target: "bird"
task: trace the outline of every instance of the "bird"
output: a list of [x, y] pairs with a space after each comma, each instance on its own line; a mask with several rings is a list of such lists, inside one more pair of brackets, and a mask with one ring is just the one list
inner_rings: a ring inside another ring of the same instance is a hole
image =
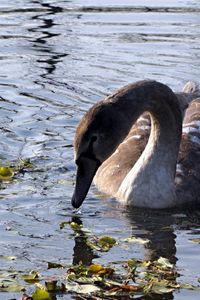
[[122, 204], [129, 207], [139, 207], [157, 209], [162, 209], [183, 206], [187, 204], [200, 203], [200, 95], [198, 86], [192, 82], [188, 82], [181, 93], [174, 93], [171, 88], [160, 82], [152, 80], [143, 80], [125, 86], [93, 105], [82, 118], [76, 129], [74, 141], [74, 156], [77, 167], [75, 187], [71, 202], [74, 208], [79, 208], [86, 197], [91, 184], [93, 180], [98, 189], [107, 195], [114, 198]]

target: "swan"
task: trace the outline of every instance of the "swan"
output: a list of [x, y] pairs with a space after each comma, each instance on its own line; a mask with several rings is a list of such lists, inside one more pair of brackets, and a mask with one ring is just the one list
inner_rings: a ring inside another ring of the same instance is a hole
[[111, 95], [92, 106], [81, 120], [76, 130], [74, 142], [75, 160], [77, 167], [75, 189], [72, 198], [72, 206], [76, 208], [81, 206], [89, 190], [92, 180], [101, 191], [115, 198], [124, 205], [159, 209], [179, 206], [186, 203], [200, 202], [200, 100], [196, 86], [191, 81], [185, 86], [182, 93], [175, 94], [168, 86], [156, 81], [144, 80], [126, 86], [118, 90]]

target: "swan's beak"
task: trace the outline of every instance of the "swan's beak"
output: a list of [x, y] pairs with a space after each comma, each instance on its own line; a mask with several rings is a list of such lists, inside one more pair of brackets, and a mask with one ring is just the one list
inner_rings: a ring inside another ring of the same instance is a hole
[[71, 203], [74, 208], [79, 208], [83, 202], [87, 194], [91, 184], [94, 176], [100, 164], [98, 161], [91, 158], [83, 157], [81, 157], [80, 162], [79, 160], [78, 167], [76, 177], [75, 191], [74, 192]]

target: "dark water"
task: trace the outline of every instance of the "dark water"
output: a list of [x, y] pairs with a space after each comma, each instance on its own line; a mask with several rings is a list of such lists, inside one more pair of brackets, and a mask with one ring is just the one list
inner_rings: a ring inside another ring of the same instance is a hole
[[[21, 159], [30, 159], [34, 166], [33, 170], [18, 175], [13, 182], [1, 184], [0, 205], [0, 255], [17, 256], [15, 261], [0, 259], [0, 273], [17, 270], [24, 272], [35, 270], [46, 276], [65, 271], [59, 270], [47, 270], [47, 262], [58, 262], [68, 265], [82, 261], [87, 264], [94, 262], [105, 264], [115, 261], [122, 261], [130, 258], [153, 259], [163, 256], [175, 263], [180, 274], [178, 281], [198, 285], [200, 261], [199, 257], [200, 245], [190, 240], [200, 237], [199, 212], [170, 213], [166, 212], [154, 213], [138, 210], [130, 213], [118, 205], [114, 200], [102, 198], [93, 187], [79, 217], [85, 227], [97, 235], [109, 235], [119, 239], [133, 235], [137, 237], [147, 238], [151, 241], [146, 245], [132, 244], [128, 247], [117, 246], [107, 253], [95, 259], [93, 253], [89, 251], [84, 239], [75, 239], [70, 228], [60, 229], [60, 222], [71, 220], [73, 213], [70, 203], [73, 187], [75, 170], [72, 145], [75, 127], [83, 114], [92, 104], [115, 89], [131, 82], [146, 78], [160, 80], [179, 92], [187, 80], [199, 80], [200, 58], [200, 1], [173, 0], [167, 1], [138, 1], [90, 0], [86, 1], [16, 0], [11, 1], [0, 0], [0, 127], [1, 131], [0, 148], [0, 156], [1, 164], [14, 164]], [[168, 295], [166, 299], [199, 299], [199, 291], [182, 290]], [[0, 294], [0, 299], [19, 298], [20, 294]], [[65, 295], [63, 299], [72, 299], [72, 296]]]

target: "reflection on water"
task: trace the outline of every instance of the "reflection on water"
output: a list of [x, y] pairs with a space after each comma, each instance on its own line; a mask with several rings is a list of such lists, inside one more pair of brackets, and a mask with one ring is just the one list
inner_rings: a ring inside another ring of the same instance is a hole
[[164, 257], [168, 258], [171, 263], [175, 264], [177, 260], [176, 255], [176, 249], [175, 242], [176, 236], [173, 229], [172, 225], [175, 221], [174, 217], [168, 214], [157, 212], [150, 213], [146, 211], [139, 211], [139, 213], [134, 211], [135, 212], [130, 212], [126, 215], [130, 220], [131, 225], [137, 224], [137, 227], [146, 232], [139, 237], [146, 238], [150, 241], [146, 246], [146, 251], [145, 255], [147, 260], [154, 260], [160, 257]]
[[[94, 259], [98, 257], [98, 255], [94, 253], [94, 252], [88, 244], [87, 241], [88, 241], [88, 237], [86, 233], [80, 228], [81, 229], [77, 231], [77, 234], [74, 239], [75, 245], [73, 251], [74, 251], [73, 258], [73, 265], [77, 265], [81, 263], [86, 266], [88, 266], [92, 264], [93, 260]], [[76, 216], [77, 217], [72, 217], [72, 218], [71, 222], [75, 222], [77, 224], [81, 225], [83, 224], [80, 218]]]
[[[114, 89], [131, 82], [146, 78], [156, 79], [168, 84], [175, 90], [180, 90], [187, 80], [198, 80], [200, 63], [199, 56], [199, 13], [200, 9], [198, 1], [174, 0], [165, 1], [149, 0], [124, 1], [102, 0], [73, 1], [29, 0], [0, 1], [0, 116], [1, 137], [0, 142], [0, 156], [1, 164], [15, 164], [21, 159], [30, 158], [34, 168], [19, 175], [10, 183], [1, 183], [0, 224], [1, 240], [0, 255], [13, 255], [18, 258], [14, 261], [1, 261], [0, 272], [6, 272], [11, 269], [24, 271], [37, 270], [46, 276], [50, 272], [47, 268], [47, 261], [59, 262], [69, 265], [81, 261], [86, 265], [98, 261], [103, 264], [135, 258], [154, 260], [160, 256], [166, 257], [176, 265], [181, 274], [180, 280], [196, 284], [199, 276], [197, 263], [199, 254], [199, 245], [191, 240], [199, 237], [199, 213], [151, 212], [137, 210], [127, 212], [110, 199], [101, 198], [93, 189], [84, 205], [82, 214], [78, 220], [95, 235], [109, 235], [121, 239], [132, 235], [150, 240], [147, 245], [132, 244], [128, 250], [118, 245], [99, 257], [87, 246], [87, 237], [83, 232], [74, 237], [69, 227], [60, 230], [60, 222], [71, 220], [73, 214], [70, 203], [73, 187], [75, 168], [73, 161], [73, 139], [75, 127], [83, 114], [91, 105]], [[195, 300], [199, 298], [195, 292], [183, 292], [166, 295], [165, 299], [183, 299], [180, 297], [191, 297]], [[74, 299], [71, 295], [67, 299]]]

